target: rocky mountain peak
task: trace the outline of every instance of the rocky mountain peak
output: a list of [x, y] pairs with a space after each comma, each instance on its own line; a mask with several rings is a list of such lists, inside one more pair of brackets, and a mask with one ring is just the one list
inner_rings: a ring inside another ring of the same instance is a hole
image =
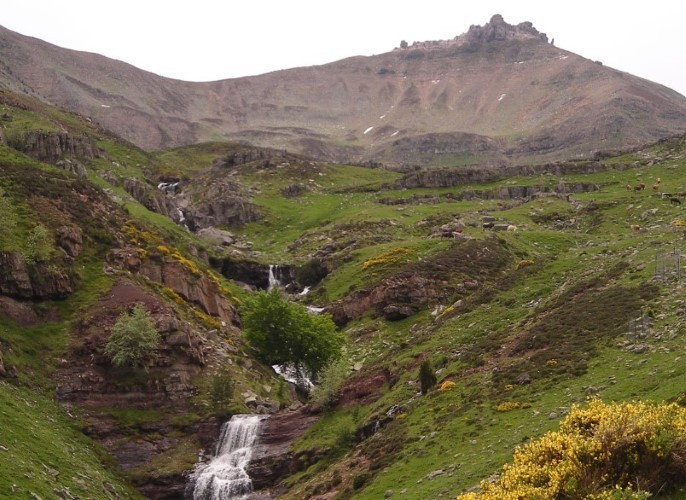
[[431, 48], [448, 47], [458, 45], [469, 45], [496, 41], [532, 39], [538, 39], [547, 43], [548, 39], [547, 35], [538, 31], [529, 20], [516, 25], [511, 25], [504, 20], [503, 16], [499, 14], [495, 14], [485, 26], [475, 25], [471, 25], [468, 31], [449, 40], [415, 42], [409, 46], [405, 41], [401, 42], [400, 49], [415, 48]]
[[540, 32], [528, 21], [515, 25], [508, 24], [500, 14], [495, 14], [488, 23], [483, 26], [476, 25], [472, 25], [466, 34], [457, 37], [457, 40], [463, 39], [466, 43], [483, 42], [502, 41], [510, 39], [515, 39], [536, 38], [548, 42], [546, 34]]

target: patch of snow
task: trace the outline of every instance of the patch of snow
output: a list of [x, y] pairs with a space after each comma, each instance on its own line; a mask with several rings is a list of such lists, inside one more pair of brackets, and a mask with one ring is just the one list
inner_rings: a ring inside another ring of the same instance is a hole
[[385, 114], [381, 116], [380, 115], [379, 119], [382, 120], [387, 116]]
[[392, 135], [391, 133], [391, 137], [392, 137], [396, 136], [399, 132], [400, 131], [395, 131]]
[[507, 95], [508, 94], [505, 93], [501, 94], [501, 95], [498, 100], [499, 102], [503, 100]]
[[432, 84], [438, 84], [440, 81], [441, 80], [432, 80]]
[[110, 108], [110, 107], [109, 105], [101, 104], [101, 107], [104, 108]]
[[567, 55], [563, 55], [561, 56], [557, 59], [564, 60], [568, 58], [568, 56]]
[[363, 134], [365, 135], [369, 133], [370, 131], [374, 129], [374, 128], [375, 127], [371, 126], [369, 127], [365, 130]]
[[306, 295], [310, 291], [310, 287], [308, 286], [307, 286], [297, 295], [302, 296]]

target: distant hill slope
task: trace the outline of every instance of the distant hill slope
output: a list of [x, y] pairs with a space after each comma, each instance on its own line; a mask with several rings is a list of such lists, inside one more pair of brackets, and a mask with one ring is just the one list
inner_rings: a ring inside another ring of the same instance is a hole
[[244, 141], [261, 146], [281, 148], [329, 160], [355, 162], [380, 161], [389, 165], [455, 165], [486, 162], [498, 164], [532, 160], [538, 161], [592, 155], [595, 151], [625, 148], [686, 131], [686, 97], [663, 86], [602, 65], [551, 45], [529, 22], [512, 27], [496, 15], [484, 27], [474, 26], [467, 33], [448, 41], [418, 43], [375, 56], [350, 58], [324, 65], [290, 69], [257, 76], [202, 83], [192, 83], [164, 78], [103, 56], [64, 49], [0, 28], [0, 85], [29, 94], [93, 118], [107, 128], [147, 150], [154, 150], [212, 140]]

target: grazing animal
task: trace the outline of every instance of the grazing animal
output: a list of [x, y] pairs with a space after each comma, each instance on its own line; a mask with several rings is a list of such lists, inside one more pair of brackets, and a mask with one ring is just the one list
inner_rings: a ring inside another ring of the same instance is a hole
[[495, 223], [493, 222], [485, 222], [482, 224], [482, 228], [485, 230], [486, 229], [491, 229], [494, 227]]
[[641, 191], [645, 189], [645, 184], [643, 183], [639, 183], [638, 185], [634, 186], [634, 191]]
[[640, 232], [641, 230], [641, 226], [637, 224], [633, 224], [629, 227], [631, 227], [632, 231], [636, 232]]
[[444, 238], [451, 239], [455, 237], [455, 234], [451, 231], [443, 231], [441, 234], [441, 238]]
[[517, 226], [511, 224], [507, 226], [507, 231], [510, 232], [516, 232], [517, 230]]
[[626, 185], [626, 190], [629, 191], [631, 191], [633, 189], [631, 185], [629, 184]]
[[682, 204], [680, 200], [679, 199], [675, 197], [671, 197], [669, 200], [672, 205], [680, 205]]
[[656, 183], [652, 185], [652, 189], [655, 191], [658, 191], [660, 186], [660, 184], [658, 183]]

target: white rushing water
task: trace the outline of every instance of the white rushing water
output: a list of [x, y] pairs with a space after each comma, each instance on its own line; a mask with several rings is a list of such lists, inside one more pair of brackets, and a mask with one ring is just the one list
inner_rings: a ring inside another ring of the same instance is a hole
[[277, 287], [281, 285], [280, 281], [278, 280], [276, 276], [277, 266], [273, 265], [269, 265], [268, 284], [268, 290], [271, 290], [273, 287]]
[[258, 415], [235, 415], [223, 425], [214, 458], [205, 466], [198, 469], [194, 475], [193, 500], [221, 500], [241, 498], [252, 491], [252, 482], [246, 471], [252, 455], [252, 448], [255, 443], [262, 417]]

